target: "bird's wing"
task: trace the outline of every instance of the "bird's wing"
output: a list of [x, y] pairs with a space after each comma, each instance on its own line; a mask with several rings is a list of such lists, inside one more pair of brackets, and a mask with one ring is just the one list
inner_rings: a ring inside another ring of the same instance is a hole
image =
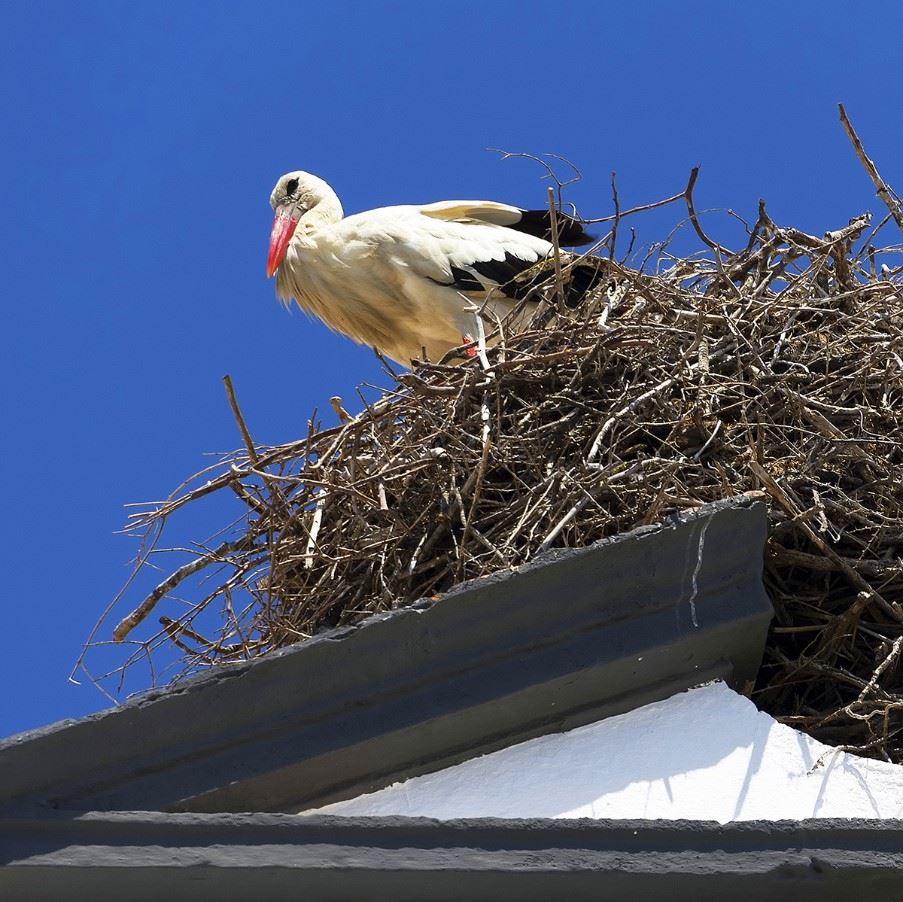
[[[506, 227], [548, 241], [552, 241], [553, 227], [549, 210], [527, 210], [497, 202], [481, 200], [450, 200], [429, 204], [418, 208], [423, 215], [442, 220], [458, 222], [478, 222]], [[561, 246], [574, 247], [591, 243], [594, 239], [577, 219], [559, 211], [556, 215], [555, 229]]]
[[[383, 270], [382, 279], [388, 279], [390, 273], [412, 275], [444, 287], [449, 287], [468, 294], [483, 295], [495, 289], [500, 297], [521, 298], [532, 284], [532, 269], [551, 254], [552, 247], [546, 240], [499, 223], [490, 222], [484, 217], [511, 218], [521, 211], [501, 204], [462, 201], [430, 205], [426, 208], [411, 206], [382, 208], [347, 217], [334, 228], [338, 255], [345, 256], [355, 248], [361, 248], [357, 259], [366, 258], [368, 265]], [[478, 210], [483, 210], [483, 220], [470, 215]], [[439, 217], [437, 210], [441, 206], [446, 214]]]
[[[518, 230], [508, 221], [521, 216], [522, 211], [505, 205], [482, 201], [476, 202], [458, 201], [432, 205], [420, 209], [421, 236], [428, 236], [427, 242], [433, 246], [432, 260], [441, 264], [443, 271], [441, 282], [470, 295], [483, 296], [488, 292], [515, 300], [524, 297], [542, 274], [540, 265], [551, 253], [552, 247], [544, 238]], [[436, 209], [441, 206], [443, 213], [440, 217]]]
[[418, 208], [421, 214], [432, 218], [449, 221], [462, 221], [469, 220], [503, 226], [511, 227], [520, 221], [523, 211], [519, 208], [492, 201], [466, 200], [447, 200], [424, 205]]

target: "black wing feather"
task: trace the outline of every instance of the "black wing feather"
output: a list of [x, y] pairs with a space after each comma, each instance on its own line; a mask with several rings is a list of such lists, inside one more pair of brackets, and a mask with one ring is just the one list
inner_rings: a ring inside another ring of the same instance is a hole
[[[476, 261], [466, 267], [451, 266], [452, 283], [444, 283], [460, 291], [482, 294], [493, 288], [504, 296], [517, 300], [524, 299], [533, 288], [550, 279], [552, 271], [549, 265], [539, 265], [544, 261], [526, 261], [507, 252], [503, 260]], [[565, 305], [572, 308], [578, 306], [586, 295], [598, 287], [605, 277], [597, 266], [582, 262], [567, 269], [564, 299]]]
[[[467, 267], [451, 266], [452, 286], [461, 291], [485, 293], [493, 288], [507, 297], [519, 300], [526, 296], [531, 289], [547, 277], [548, 272], [542, 272], [536, 261], [524, 260], [507, 252], [504, 258], [473, 262]], [[522, 279], [523, 274], [537, 266], [537, 273]]]
[[454, 266], [451, 266], [451, 274], [454, 281], [449, 285], [460, 291], [465, 292], [486, 292], [486, 286], [469, 270]]

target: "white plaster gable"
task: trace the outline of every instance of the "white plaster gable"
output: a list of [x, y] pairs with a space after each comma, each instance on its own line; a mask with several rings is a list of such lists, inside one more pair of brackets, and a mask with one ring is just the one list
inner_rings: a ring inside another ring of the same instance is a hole
[[776, 721], [722, 683], [711, 683], [669, 698], [565, 733], [542, 736], [434, 773], [412, 778], [371, 794], [321, 807], [315, 812], [353, 816], [400, 815], [446, 819], [472, 817], [527, 818], [648, 818], [710, 820], [794, 819], [840, 817], [903, 818], [903, 767], [840, 752]]

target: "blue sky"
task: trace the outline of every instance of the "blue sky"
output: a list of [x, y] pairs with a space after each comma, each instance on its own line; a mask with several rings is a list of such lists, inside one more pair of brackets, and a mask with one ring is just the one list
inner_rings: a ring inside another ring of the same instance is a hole
[[[394, 203], [481, 196], [534, 207], [546, 201], [539, 170], [526, 160], [502, 161], [485, 148], [562, 153], [580, 166], [584, 180], [568, 193], [586, 217], [610, 213], [609, 173], [616, 169], [622, 207], [652, 201], [681, 190], [692, 165], [701, 164], [697, 206], [729, 207], [754, 220], [757, 199], [765, 196], [774, 219], [816, 232], [838, 227], [864, 209], [883, 212], [836, 119], [841, 100], [886, 179], [903, 189], [900, 55], [890, 36], [903, 34], [903, 5], [895, 3], [574, 2], [554, 8], [547, 3], [239, 3], [0, 2], [3, 206], [2, 417], [4, 492], [0, 736], [107, 706], [94, 687], [66, 682], [89, 628], [126, 578], [136, 542], [119, 534], [129, 502], [157, 499], [239, 441], [220, 381], [230, 372], [253, 437], [271, 443], [297, 438], [315, 406], [329, 423], [328, 397], [339, 393], [353, 409], [357, 383], [386, 383], [372, 353], [279, 306], [263, 273], [270, 222], [268, 193], [279, 174], [298, 167], [320, 174], [336, 188], [349, 212]], [[215, 509], [182, 522], [182, 540], [204, 538], [217, 527]], [[678, 211], [667, 211], [640, 223], [640, 241], [662, 238]], [[716, 216], [711, 229], [726, 241], [737, 233]]]

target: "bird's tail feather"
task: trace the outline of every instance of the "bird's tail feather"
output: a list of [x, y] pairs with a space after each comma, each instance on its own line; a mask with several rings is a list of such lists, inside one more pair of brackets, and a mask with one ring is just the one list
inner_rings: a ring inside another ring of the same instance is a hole
[[569, 271], [570, 277], [565, 290], [564, 299], [565, 306], [572, 308], [579, 306], [587, 296], [606, 280], [607, 276], [602, 267], [593, 263], [585, 262], [574, 264]]
[[[563, 247], [574, 247], [586, 245], [594, 241], [596, 237], [586, 232], [581, 221], [559, 211], [556, 216], [556, 228], [559, 245]], [[520, 221], [508, 227], [545, 239], [552, 242], [553, 233], [550, 212], [546, 210], [522, 210]]]

